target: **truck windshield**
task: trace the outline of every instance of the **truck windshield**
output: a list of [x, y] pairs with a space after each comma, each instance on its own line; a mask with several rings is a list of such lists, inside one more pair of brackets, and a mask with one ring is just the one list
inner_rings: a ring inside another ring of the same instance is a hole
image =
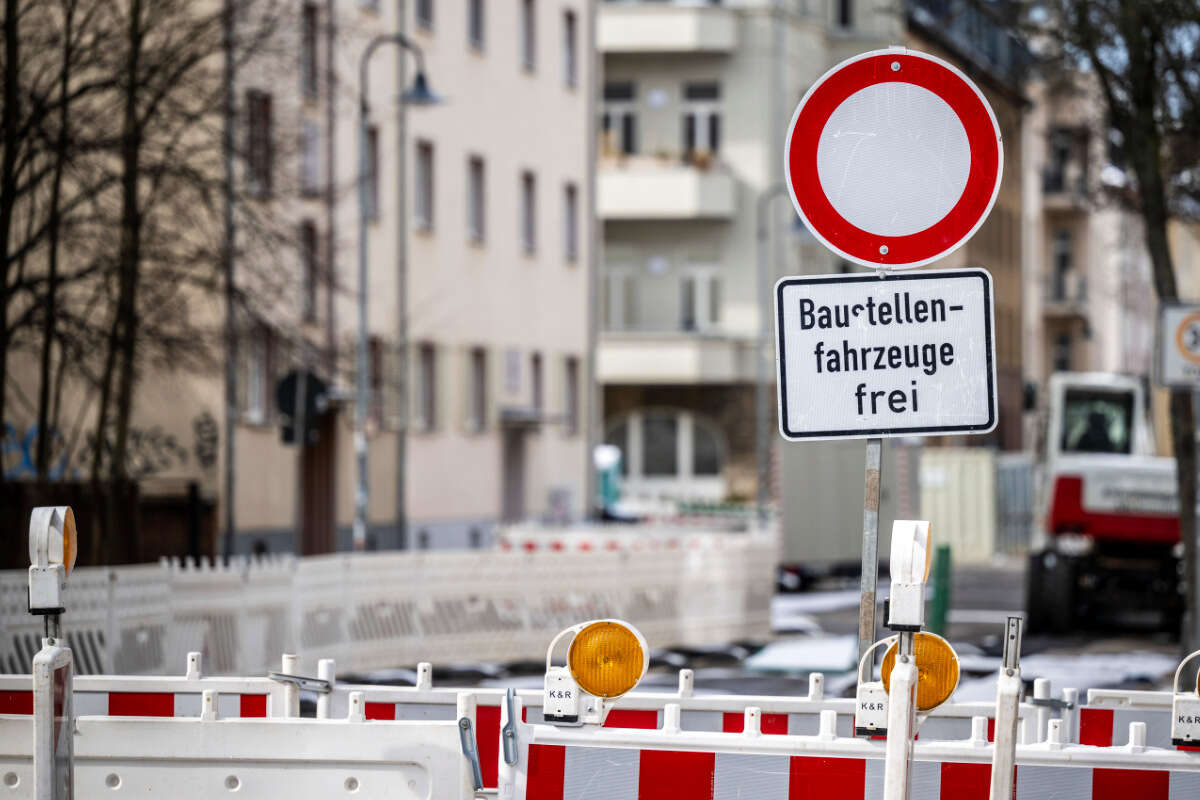
[[1061, 448], [1062, 452], [1081, 452], [1127, 454], [1131, 452], [1133, 415], [1133, 397], [1131, 393], [1081, 390], [1069, 390], [1065, 393]]

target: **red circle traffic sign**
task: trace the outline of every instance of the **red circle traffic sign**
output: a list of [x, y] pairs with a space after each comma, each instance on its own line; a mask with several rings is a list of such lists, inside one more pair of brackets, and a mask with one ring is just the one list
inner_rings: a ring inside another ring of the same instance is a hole
[[989, 214], [999, 190], [1003, 159], [1000, 132], [994, 113], [979, 89], [955, 67], [936, 57], [901, 49], [866, 52], [834, 67], [811, 87], [792, 114], [785, 150], [786, 183], [795, 208], [810, 231], [830, 249], [849, 260], [874, 268], [901, 269], [921, 266], [949, 254], [969, 239]]

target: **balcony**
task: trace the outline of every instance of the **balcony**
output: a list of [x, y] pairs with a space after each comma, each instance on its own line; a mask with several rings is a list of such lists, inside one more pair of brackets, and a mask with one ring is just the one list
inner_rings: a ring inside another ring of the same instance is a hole
[[610, 2], [600, 3], [597, 26], [597, 48], [602, 53], [727, 53], [735, 49], [737, 37], [736, 19], [733, 10], [716, 6], [703, 6], [695, 3], [635, 2]]
[[734, 216], [736, 205], [736, 184], [729, 172], [719, 166], [704, 168], [665, 159], [626, 158], [622, 159], [602, 159], [598, 172], [597, 204], [599, 217], [606, 220], [652, 220], [729, 219]]
[[1087, 175], [1080, 169], [1069, 167], [1064, 169], [1049, 167], [1042, 172], [1043, 209], [1047, 211], [1068, 212], [1082, 212], [1088, 209]]
[[597, 355], [597, 377], [600, 382], [612, 384], [636, 383], [643, 384], [720, 384], [750, 382], [755, 380], [754, 339], [730, 335], [677, 331], [606, 331], [601, 334]]
[[1087, 319], [1087, 291], [1086, 276], [1073, 270], [1057, 275], [1052, 275], [1046, 280], [1043, 307], [1043, 316], [1054, 319]]

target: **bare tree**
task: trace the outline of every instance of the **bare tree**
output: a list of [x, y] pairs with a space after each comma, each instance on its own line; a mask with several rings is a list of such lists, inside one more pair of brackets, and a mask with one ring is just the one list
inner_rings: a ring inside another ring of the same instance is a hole
[[[1025, 4], [1023, 19], [1038, 40], [1050, 44], [1045, 55], [1060, 66], [1091, 74], [1100, 88], [1109, 125], [1120, 134], [1132, 181], [1132, 191], [1126, 196], [1141, 216], [1158, 300], [1164, 303], [1179, 299], [1177, 277], [1168, 241], [1168, 224], [1172, 216], [1200, 217], [1200, 5], [1192, 0], [1053, 0]], [[1181, 535], [1185, 553], [1185, 578], [1191, 622], [1182, 639], [1187, 651], [1200, 646], [1200, 586], [1197, 581], [1196, 432], [1191, 390], [1173, 389], [1170, 398], [1172, 441], [1176, 459]]]

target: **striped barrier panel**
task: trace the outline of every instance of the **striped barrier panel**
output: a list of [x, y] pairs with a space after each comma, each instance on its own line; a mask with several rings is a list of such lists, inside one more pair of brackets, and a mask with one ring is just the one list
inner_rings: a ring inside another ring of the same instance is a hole
[[[741, 753], [533, 745], [529, 750], [527, 800], [581, 800], [603, 796], [607, 800], [828, 800], [880, 800], [884, 795], [884, 762], [881, 753], [873, 758], [773, 755]], [[1017, 765], [1014, 800], [1194, 800], [1200, 796], [1200, 772], [1176, 770], [1084, 768], [1079, 766]], [[912, 800], [989, 800], [991, 765], [987, 763], [917, 760], [912, 767]]]
[[[518, 724], [518, 764], [514, 767], [501, 766], [500, 794], [510, 789], [517, 800], [573, 800], [601, 796], [615, 800], [721, 800], [728, 798], [763, 800], [881, 800], [884, 782], [884, 742], [838, 736], [834, 713], [824, 713], [816, 736], [765, 736], [757, 709], [747, 709], [743, 734], [682, 731], [679, 709], [667, 709], [664, 729], [657, 731], [587, 729]], [[1200, 797], [1200, 755], [1145, 746], [1145, 726], [1134, 722], [1126, 745], [1101, 747], [1064, 742], [1061, 722], [1053, 723], [1046, 742], [1017, 745], [1014, 800], [1178, 800]], [[970, 739], [954, 742], [915, 742], [911, 799], [916, 800], [988, 800], [993, 746], [986, 740], [986, 719], [975, 718]]]
[[[267, 718], [272, 694], [282, 698], [281, 684], [266, 678], [222, 678], [200, 677], [200, 653], [189, 653], [185, 676], [74, 676], [73, 681], [74, 714], [80, 716], [201, 717], [202, 693], [208, 690], [218, 693], [218, 714], [223, 718]], [[0, 714], [33, 714], [32, 678], [27, 675], [0, 675]]]

